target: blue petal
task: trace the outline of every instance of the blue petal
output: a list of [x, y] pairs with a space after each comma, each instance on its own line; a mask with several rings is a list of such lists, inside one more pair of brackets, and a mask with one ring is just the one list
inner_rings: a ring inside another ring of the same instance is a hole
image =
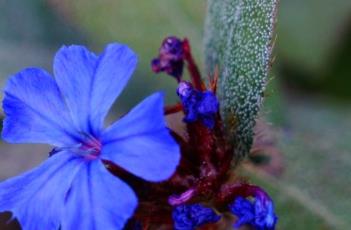
[[69, 145], [75, 142], [75, 133], [70, 115], [57, 86], [53, 78], [48, 73], [43, 70], [35, 68], [30, 68], [22, 71], [11, 77], [8, 81], [5, 87], [5, 95], [3, 103], [3, 108], [6, 116], [3, 124], [2, 137], [5, 140], [12, 143], [46, 143], [58, 146]]
[[68, 47], [64, 46], [57, 52], [54, 61], [54, 72], [56, 81], [72, 114], [75, 123], [81, 131], [88, 132], [88, 119], [90, 108], [91, 89], [93, 86], [94, 74], [97, 63], [97, 56], [82, 46], [73, 45]]
[[74, 177], [82, 162], [70, 154], [61, 152], [51, 157], [38, 167], [29, 172], [14, 178], [9, 179], [4, 182], [0, 183], [0, 211], [11, 211], [18, 220], [21, 225], [23, 230], [36, 230], [40, 229], [51, 230], [57, 230], [59, 227], [62, 214], [63, 214], [65, 197]]
[[163, 99], [162, 94], [157, 93], [147, 98], [133, 109], [125, 116], [107, 129], [102, 137], [103, 148], [101, 158], [110, 160], [134, 174], [149, 181], [160, 181], [169, 178], [174, 172], [179, 161], [180, 157], [179, 148], [177, 144], [170, 134], [165, 121], [163, 111]]
[[172, 216], [174, 224], [174, 229], [179, 230], [191, 230], [196, 229], [202, 225], [209, 223], [214, 223], [220, 220], [221, 216], [217, 215], [214, 210], [208, 207], [204, 206], [200, 204], [187, 204], [183, 205], [179, 205], [173, 209]]
[[97, 128], [102, 127], [103, 125], [104, 119], [115, 100], [122, 91], [133, 73], [137, 63], [137, 57], [131, 49], [124, 45], [114, 43], [107, 46], [104, 52], [100, 57], [98, 67], [96, 71], [95, 82], [93, 89], [91, 101], [91, 114], [90, 118], [92, 123], [98, 125]]
[[208, 116], [214, 115], [214, 114], [218, 112], [219, 106], [219, 104], [217, 98], [214, 93], [210, 91], [205, 91], [207, 92], [202, 93], [202, 97], [199, 103], [198, 108], [198, 112], [203, 115]]
[[63, 47], [57, 52], [54, 62], [54, 71], [56, 80], [65, 98], [74, 118], [75, 122], [82, 131], [87, 132], [91, 132], [98, 135], [103, 126], [104, 119], [113, 102], [123, 89], [128, 81], [136, 65], [136, 57], [133, 51], [124, 45], [116, 44], [109, 44], [106, 48], [104, 52], [98, 57], [82, 46], [75, 46]]
[[129, 217], [131, 217], [137, 205], [137, 199], [134, 193], [129, 186], [108, 172], [100, 160], [96, 160], [88, 163], [80, 170], [73, 183], [66, 202], [65, 213], [62, 219], [61, 230], [67, 230], [78, 229], [91, 230], [122, 229]]

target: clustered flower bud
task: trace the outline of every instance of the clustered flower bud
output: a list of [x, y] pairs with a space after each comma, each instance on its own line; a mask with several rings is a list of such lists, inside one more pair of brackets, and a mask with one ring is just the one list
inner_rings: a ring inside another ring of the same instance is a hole
[[[273, 202], [266, 192], [257, 186], [243, 183], [232, 169], [231, 163], [234, 158], [233, 153], [234, 146], [227, 139], [219, 109], [219, 102], [216, 96], [216, 89], [219, 76], [218, 68], [209, 79], [208, 88], [202, 78], [200, 72], [192, 55], [190, 44], [186, 38], [182, 40], [175, 37], [167, 37], [163, 42], [159, 51], [159, 56], [152, 61], [152, 68], [155, 73], [164, 72], [174, 77], [178, 82], [177, 93], [180, 100], [177, 104], [164, 107], [164, 115], [171, 115], [183, 111], [183, 120], [186, 128], [181, 131], [175, 127], [171, 131], [181, 150], [181, 160], [176, 171], [168, 181], [156, 184], [146, 183], [135, 178], [126, 177], [139, 191], [139, 206], [129, 225], [131, 230], [139, 220], [144, 229], [160, 228], [164, 229], [191, 230], [201, 227], [212, 229], [218, 229], [228, 224], [229, 218], [220, 218], [231, 214], [237, 217], [233, 228], [238, 228], [244, 225], [249, 225], [258, 230], [274, 230], [278, 219], [275, 213]], [[182, 75], [184, 64], [189, 74], [189, 80], [186, 81]], [[180, 116], [169, 116], [177, 120]]]
[[195, 228], [208, 223], [214, 223], [220, 220], [221, 216], [217, 215], [214, 211], [213, 209], [204, 206], [200, 204], [190, 204], [188, 205], [181, 205], [174, 208], [172, 215], [174, 223], [174, 229], [177, 230], [191, 230], [195, 229]]
[[184, 62], [183, 57], [184, 56], [183, 51], [183, 41], [176, 37], [172, 36], [165, 38], [159, 50], [159, 56], [156, 58], [152, 60], [151, 65], [152, 69], [155, 73], [164, 72], [174, 77], [179, 81], [182, 75], [183, 71]]
[[243, 225], [248, 224], [255, 227], [256, 229], [269, 230], [274, 230], [278, 219], [274, 211], [274, 205], [272, 200], [267, 193], [260, 188], [256, 186], [250, 186], [244, 184], [243, 187], [250, 187], [246, 190], [250, 192], [250, 196], [248, 193], [246, 199], [242, 196], [237, 196], [233, 202], [229, 204], [229, 208], [232, 213], [238, 217], [238, 219], [234, 225], [235, 228], [239, 228]]
[[188, 82], [183, 81], [179, 83], [177, 93], [181, 100], [185, 113], [184, 122], [191, 123], [200, 120], [205, 126], [209, 128], [213, 128], [215, 124], [215, 118], [219, 108], [219, 104], [217, 99], [213, 92], [207, 90], [202, 92], [193, 88], [192, 84]]

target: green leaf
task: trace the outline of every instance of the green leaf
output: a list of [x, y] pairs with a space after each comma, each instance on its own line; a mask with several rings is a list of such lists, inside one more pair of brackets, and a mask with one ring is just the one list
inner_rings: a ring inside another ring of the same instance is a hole
[[208, 11], [205, 29], [205, 49], [207, 66], [209, 72], [213, 73], [217, 65], [220, 72], [219, 95], [221, 103], [221, 110], [229, 135], [234, 140], [236, 160], [238, 160], [247, 154], [252, 144], [253, 130], [255, 123], [255, 119], [261, 106], [269, 72], [273, 38], [277, 7], [277, 0], [208, 0]]
[[282, 59], [289, 64], [301, 69], [306, 72], [319, 75], [317, 76], [305, 76], [312, 80], [317, 81], [324, 77], [323, 74], [329, 66], [333, 60], [336, 49], [339, 49], [341, 39], [346, 36], [345, 31], [350, 22], [351, 0], [339, 0], [335, 1], [325, 0], [287, 0], [281, 2], [279, 9], [279, 20], [277, 26], [278, 35], [277, 47], [277, 51]]

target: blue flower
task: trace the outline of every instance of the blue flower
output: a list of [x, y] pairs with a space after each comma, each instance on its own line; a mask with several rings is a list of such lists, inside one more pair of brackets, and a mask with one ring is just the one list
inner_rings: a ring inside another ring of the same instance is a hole
[[176, 37], [172, 36], [165, 38], [160, 48], [158, 57], [152, 60], [151, 65], [152, 69], [155, 73], [164, 72], [180, 80], [180, 79], [182, 75], [184, 63], [184, 59], [183, 54], [184, 56], [183, 47], [183, 41]]
[[267, 200], [259, 199], [259, 198], [255, 200], [255, 205], [254, 205], [256, 217], [255, 220], [255, 225], [260, 227], [260, 228], [265, 230], [268, 229], [274, 229], [278, 219], [276, 215], [275, 215], [273, 202], [271, 200]]
[[46, 143], [55, 147], [51, 157], [36, 168], [17, 177], [6, 180], [0, 184], [0, 211], [12, 211], [24, 230], [40, 229], [51, 230], [83, 229], [88, 230], [122, 229], [126, 221], [133, 213], [137, 205], [137, 199], [132, 189], [124, 182], [107, 171], [102, 160], [111, 161], [137, 176], [149, 181], [156, 182], [169, 178], [174, 172], [180, 157], [179, 148], [167, 129], [163, 113], [163, 98], [160, 93], [152, 94], [118, 121], [105, 128], [103, 123], [108, 111], [127, 83], [136, 66], [137, 58], [133, 51], [121, 44], [109, 44], [101, 55], [96, 55], [82, 46], [62, 47], [57, 53], [54, 60], [54, 79], [42, 69], [28, 68], [12, 76], [6, 84], [3, 108], [6, 116], [3, 123], [2, 138], [10, 143]]
[[177, 230], [191, 230], [195, 229], [195, 228], [208, 223], [214, 223], [220, 220], [221, 216], [217, 215], [212, 209], [204, 206], [200, 204], [193, 204], [189, 205], [180, 205], [174, 208], [172, 215], [174, 223], [174, 229]]
[[253, 222], [255, 217], [255, 212], [253, 204], [248, 200], [242, 197], [237, 197], [235, 200], [229, 207], [232, 213], [236, 215], [239, 219], [237, 221], [234, 226], [237, 228], [238, 228], [242, 225]]
[[213, 92], [209, 91], [202, 92], [195, 89], [193, 87], [189, 82], [182, 81], [179, 84], [177, 91], [177, 93], [180, 98], [182, 102], [184, 108], [185, 114], [184, 122], [191, 123], [200, 120], [203, 124], [209, 128], [213, 128], [215, 124], [215, 118], [219, 108], [219, 104], [217, 99]]
[[240, 196], [236, 198], [234, 202], [229, 205], [231, 212], [236, 215], [238, 219], [234, 226], [236, 229], [243, 225], [249, 224], [260, 230], [274, 230], [278, 219], [275, 214], [272, 199], [268, 198], [263, 194], [258, 194], [254, 199], [254, 201], [251, 201]]

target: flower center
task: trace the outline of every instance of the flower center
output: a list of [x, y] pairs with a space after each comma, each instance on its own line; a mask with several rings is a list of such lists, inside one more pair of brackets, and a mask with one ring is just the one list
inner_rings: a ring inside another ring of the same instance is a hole
[[100, 155], [101, 151], [102, 145], [100, 141], [94, 137], [88, 137], [88, 138], [83, 141], [82, 140], [82, 145], [80, 146], [80, 150], [84, 152], [84, 156], [89, 159], [95, 159]]

